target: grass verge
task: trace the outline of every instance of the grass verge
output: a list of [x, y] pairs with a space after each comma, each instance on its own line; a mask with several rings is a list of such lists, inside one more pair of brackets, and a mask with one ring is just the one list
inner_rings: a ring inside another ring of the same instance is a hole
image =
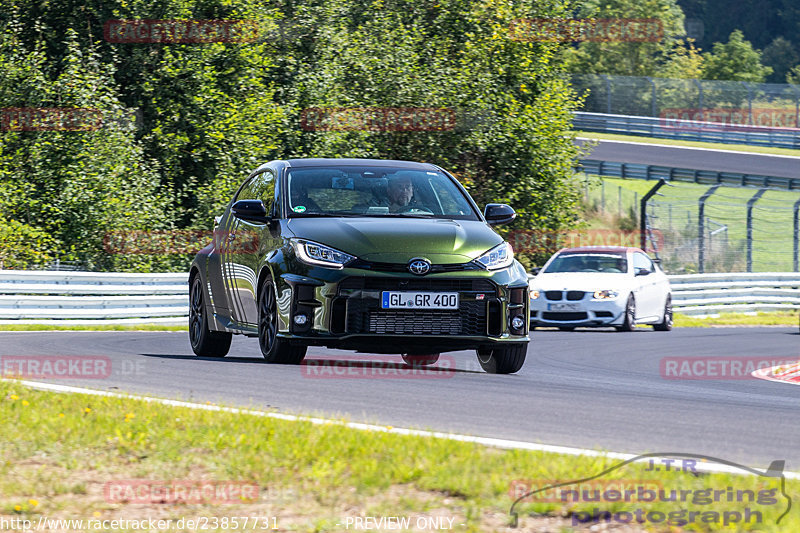
[[[447, 523], [451, 531], [589, 531], [596, 522], [581, 523], [591, 512], [634, 513], [646, 521], [629, 525], [625, 531], [674, 531], [681, 526], [701, 531], [734, 530], [793, 531], [800, 529], [800, 518], [796, 512], [775, 523], [788, 507], [776, 478], [727, 474], [695, 475], [677, 468], [647, 469], [646, 465], [625, 465], [589, 483], [568, 486], [575, 490], [601, 491], [603, 501], [562, 503], [553, 490], [521, 503], [519, 529], [508, 529], [511, 502], [533, 488], [597, 475], [621, 462], [603, 457], [579, 457], [540, 452], [495, 449], [457, 441], [349, 429], [337, 424], [318, 424], [162, 405], [128, 398], [109, 398], [79, 394], [61, 394], [31, 389], [16, 381], [0, 381], [0, 521], [14, 519], [138, 520], [146, 518], [171, 520], [169, 531], [193, 531], [203, 528], [178, 528], [178, 520], [205, 516], [220, 521], [228, 516], [227, 527], [208, 527], [205, 531], [233, 531], [251, 529], [231, 526], [230, 517], [271, 517], [267, 523], [285, 531], [352, 531], [355, 518], [409, 517], [414, 531], [432, 531]], [[140, 488], [147, 480], [160, 486], [185, 482], [245, 483], [257, 486], [256, 493], [231, 503], [212, 502], [171, 503], [144, 493], [149, 502], [131, 502], [131, 493], [108, 489], [135, 482]], [[681, 502], [647, 501], [652, 490], [680, 491]], [[635, 491], [627, 503], [615, 500], [612, 491], [624, 488]], [[786, 480], [786, 493], [797, 494], [800, 483]], [[754, 501], [731, 501], [731, 494], [751, 494]], [[116, 531], [141, 531], [119, 526]]]
[[584, 138], [603, 140], [616, 140], [654, 144], [661, 144], [679, 147], [681, 146], [703, 148], [713, 150], [726, 150], [744, 152], [800, 157], [800, 150], [796, 150], [787, 148], [776, 148], [770, 147], [720, 143], [700, 142], [671, 139], [619, 134], [613, 134], [594, 132], [580, 131], [576, 131], [576, 136]]
[[795, 312], [760, 312], [755, 314], [733, 313], [721, 313], [717, 316], [710, 316], [706, 318], [701, 318], [675, 313], [674, 318], [674, 325], [677, 327], [696, 327], [729, 326], [790, 326], [794, 327], [798, 326], [798, 314]]

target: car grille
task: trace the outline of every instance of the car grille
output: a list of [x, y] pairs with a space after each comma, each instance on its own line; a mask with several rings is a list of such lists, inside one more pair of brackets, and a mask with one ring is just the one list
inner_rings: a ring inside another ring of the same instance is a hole
[[[493, 304], [497, 304], [497, 288], [491, 281], [478, 279], [465, 280], [421, 278], [417, 279], [369, 278], [347, 278], [339, 283], [339, 295], [334, 303], [334, 310], [345, 311], [346, 317], [341, 325], [345, 331], [336, 331], [341, 333], [358, 334], [449, 335], [487, 336], [488, 308]], [[367, 294], [358, 291], [385, 291], [383, 290], [460, 292], [459, 310], [392, 310], [380, 308], [379, 293]], [[475, 294], [484, 294], [482, 300], [475, 299]]]
[[[355, 268], [383, 272], [395, 272], [408, 273], [408, 263], [392, 263], [372, 262], [359, 259], [347, 265], [350, 268]], [[483, 270], [480, 266], [475, 263], [469, 262], [468, 263], [450, 264], [432, 264], [429, 273], [455, 272], [466, 271]]]
[[365, 333], [375, 333], [429, 335], [486, 335], [486, 310], [487, 306], [485, 301], [461, 301], [458, 311], [426, 310], [409, 311], [405, 310], [388, 310], [380, 309], [378, 300], [350, 298], [347, 307], [347, 332], [352, 334]]
[[545, 320], [562, 321], [572, 321], [585, 320], [589, 317], [586, 312], [543, 312], [541, 317]]
[[[586, 293], [583, 291], [566, 291], [566, 299], [571, 301], [575, 301], [582, 300]], [[561, 291], [545, 291], [545, 296], [548, 300], [555, 301], [561, 301], [564, 297], [564, 293]]]
[[339, 283], [339, 290], [360, 290], [425, 291], [458, 292], [478, 292], [496, 294], [497, 288], [491, 281], [480, 279], [445, 279], [423, 278], [373, 278], [367, 277], [363, 278], [349, 277]]

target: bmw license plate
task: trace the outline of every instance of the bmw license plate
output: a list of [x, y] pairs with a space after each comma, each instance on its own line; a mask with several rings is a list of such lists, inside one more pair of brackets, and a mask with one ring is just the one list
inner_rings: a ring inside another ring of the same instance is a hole
[[459, 306], [459, 294], [451, 292], [414, 292], [382, 291], [381, 309], [434, 309], [457, 310]]
[[580, 304], [566, 303], [552, 303], [548, 305], [548, 310], [553, 311], [580, 311]]

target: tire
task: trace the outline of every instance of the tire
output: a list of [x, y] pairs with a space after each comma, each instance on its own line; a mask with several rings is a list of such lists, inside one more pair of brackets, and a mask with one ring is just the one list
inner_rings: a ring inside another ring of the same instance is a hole
[[493, 374], [508, 374], [518, 372], [522, 367], [525, 360], [527, 349], [527, 344], [514, 344], [506, 347], [498, 348], [478, 349], [477, 352], [478, 361], [485, 372]]
[[575, 327], [567, 326], [560, 326], [557, 328], [561, 331], [574, 331], [575, 329]]
[[656, 331], [670, 331], [673, 326], [673, 312], [671, 302], [671, 297], [672, 296], [668, 295], [666, 300], [663, 318], [662, 322], [653, 325], [653, 329]]
[[263, 282], [259, 291], [258, 316], [258, 334], [259, 344], [263, 357], [268, 363], [297, 365], [302, 362], [306, 354], [307, 346], [291, 346], [287, 340], [278, 337], [278, 316], [276, 295], [273, 280], [267, 277]]
[[635, 321], [635, 300], [632, 294], [628, 298], [626, 305], [625, 313], [625, 317], [622, 325], [616, 326], [617, 331], [631, 332], [635, 330], [636, 326]]
[[226, 356], [230, 349], [232, 334], [227, 332], [209, 331], [205, 303], [205, 290], [199, 273], [193, 279], [190, 294], [189, 337], [192, 350], [197, 356], [206, 357], [216, 357], [220, 358]]
[[408, 365], [413, 366], [418, 366], [422, 365], [425, 366], [434, 364], [438, 361], [440, 354], [436, 353], [434, 354], [427, 354], [423, 355], [411, 354], [402, 354], [402, 358], [404, 362]]

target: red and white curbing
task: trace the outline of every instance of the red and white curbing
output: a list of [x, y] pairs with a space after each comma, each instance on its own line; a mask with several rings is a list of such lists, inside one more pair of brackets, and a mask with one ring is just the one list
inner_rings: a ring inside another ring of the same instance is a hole
[[780, 382], [789, 384], [800, 385], [800, 362], [789, 365], [784, 365], [762, 368], [753, 371], [751, 375], [756, 378], [772, 381]]

